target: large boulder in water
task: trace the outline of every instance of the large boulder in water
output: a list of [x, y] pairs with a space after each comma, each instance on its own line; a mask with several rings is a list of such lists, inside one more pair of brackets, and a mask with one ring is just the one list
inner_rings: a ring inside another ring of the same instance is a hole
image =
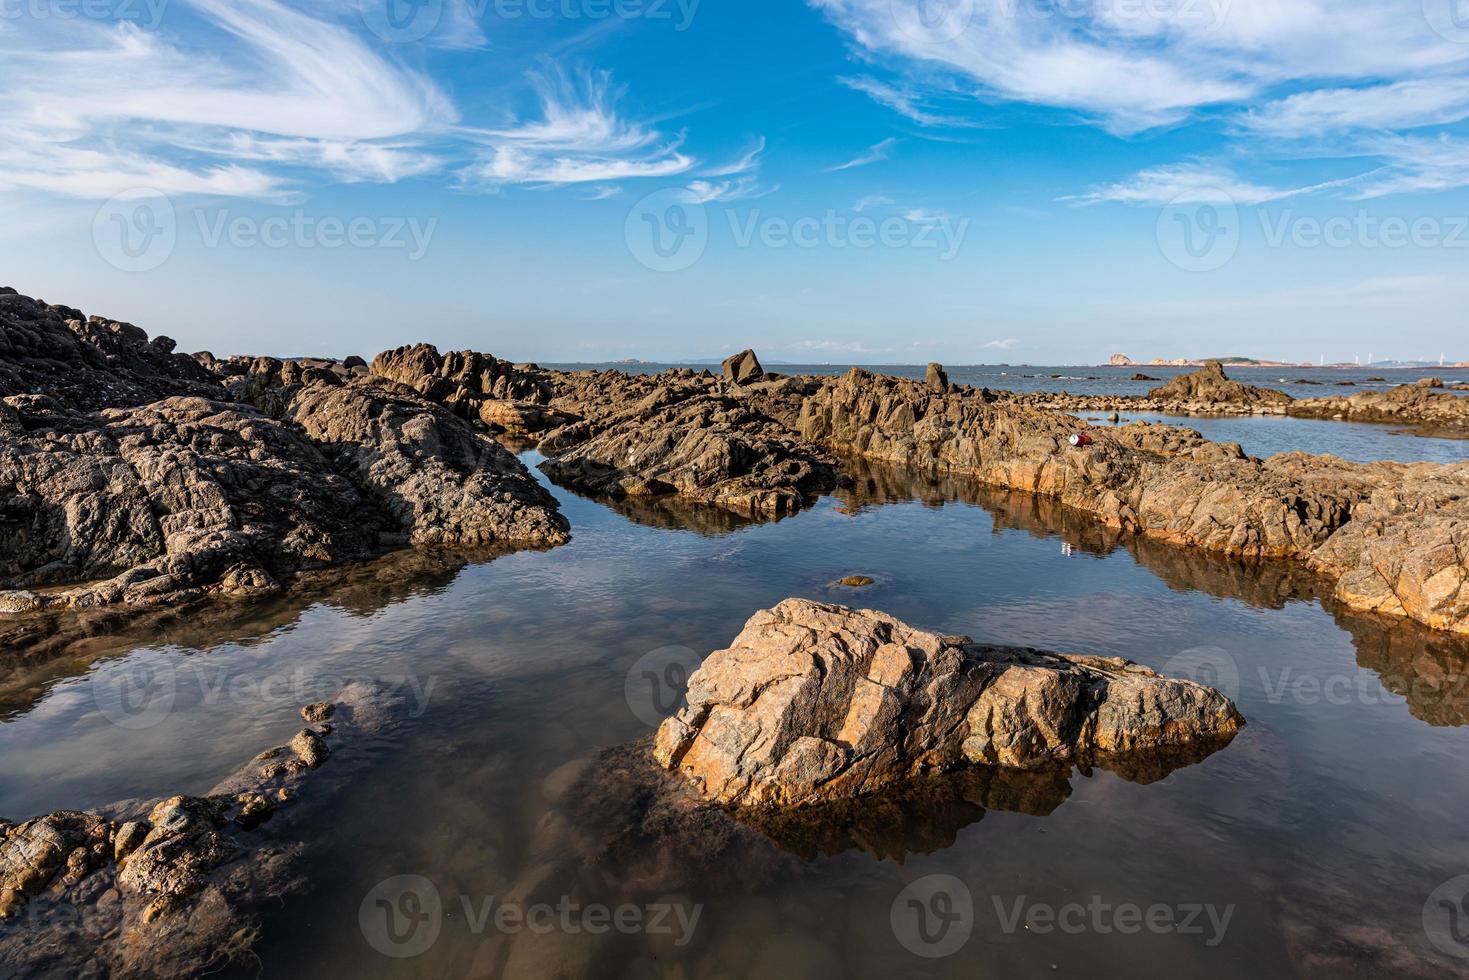
[[1126, 660], [987, 646], [910, 627], [887, 614], [791, 598], [752, 617], [730, 648], [713, 653], [690, 679], [687, 707], [660, 727], [653, 754], [659, 765], [684, 775], [704, 799], [723, 804], [801, 806], [864, 795], [915, 776], [980, 764], [1027, 771], [1079, 764], [1146, 771], [1151, 756], [1223, 746], [1244, 723], [1234, 705], [1221, 693], [1190, 681], [1165, 678]]

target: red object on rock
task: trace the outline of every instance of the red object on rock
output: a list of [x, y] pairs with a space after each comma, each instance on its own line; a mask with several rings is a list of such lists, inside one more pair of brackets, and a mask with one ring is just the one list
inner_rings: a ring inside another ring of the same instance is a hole
[[1093, 440], [1087, 435], [1078, 433], [1071, 436], [1069, 441], [1072, 446], [1078, 447], [1091, 445]]

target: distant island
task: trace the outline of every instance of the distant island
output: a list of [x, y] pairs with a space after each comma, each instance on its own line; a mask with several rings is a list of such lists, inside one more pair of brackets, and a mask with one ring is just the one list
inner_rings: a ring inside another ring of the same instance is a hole
[[1200, 367], [1211, 361], [1216, 361], [1226, 366], [1274, 368], [1360, 369], [1369, 368], [1469, 368], [1469, 361], [1454, 362], [1377, 360], [1365, 365], [1353, 362], [1322, 363], [1267, 360], [1236, 356], [1168, 359], [1158, 358], [1147, 361], [1137, 361], [1121, 353], [1110, 356], [1106, 366], [1126, 367], [1133, 366], [1170, 367]]

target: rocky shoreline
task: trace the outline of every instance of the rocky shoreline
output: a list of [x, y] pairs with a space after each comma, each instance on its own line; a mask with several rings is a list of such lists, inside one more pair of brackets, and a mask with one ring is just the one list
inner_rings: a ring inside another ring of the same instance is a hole
[[[1301, 562], [1333, 581], [1336, 599], [1355, 609], [1405, 616], [1438, 629], [1469, 633], [1469, 465], [1361, 463], [1294, 452], [1259, 461], [1183, 428], [1140, 424], [1093, 430], [1038, 398], [954, 386], [937, 364], [921, 382], [855, 370], [840, 378], [768, 375], [749, 350], [728, 359], [720, 376], [684, 369], [657, 375], [556, 371], [422, 345], [336, 362], [177, 354], [171, 340], [4, 291], [0, 299], [0, 591], [0, 614], [11, 618], [61, 608], [167, 605], [208, 597], [253, 599], [280, 591], [302, 573], [403, 546], [554, 547], [571, 532], [553, 500], [498, 439], [533, 442], [548, 458], [541, 468], [554, 482], [627, 508], [673, 504], [760, 520], [787, 516], [843, 485], [842, 457], [864, 457], [921, 472], [963, 472], [993, 486], [1050, 496], [1115, 528], [1245, 558], [1281, 557]], [[1231, 405], [1241, 411], [1302, 411], [1283, 394], [1236, 384], [1213, 365], [1159, 388], [1167, 405]], [[1424, 386], [1413, 404], [1465, 401]]]
[[1152, 414], [1179, 416], [1240, 416], [1263, 415], [1369, 423], [1412, 427], [1414, 434], [1444, 438], [1469, 439], [1469, 398], [1451, 393], [1439, 379], [1428, 377], [1384, 391], [1366, 391], [1353, 394], [1299, 399], [1279, 391], [1243, 384], [1228, 378], [1221, 363], [1207, 361], [1198, 371], [1176, 377], [1173, 381], [1150, 390], [1147, 395], [1076, 395], [1060, 392], [999, 393], [1006, 402], [1066, 412]]
[[[188, 977], [250, 960], [265, 910], [309, 888], [298, 867], [311, 833], [306, 826], [333, 788], [351, 775], [352, 744], [383, 735], [393, 723], [395, 707], [385, 693], [359, 683], [343, 691], [337, 702], [306, 705], [300, 711], [307, 724], [287, 744], [266, 750], [204, 795], [125, 801], [92, 811], [60, 811], [14, 824], [0, 818], [0, 962], [29, 976], [113, 976]], [[335, 773], [323, 780], [317, 771], [330, 762]], [[345, 769], [334, 756], [346, 746], [348, 761]]]

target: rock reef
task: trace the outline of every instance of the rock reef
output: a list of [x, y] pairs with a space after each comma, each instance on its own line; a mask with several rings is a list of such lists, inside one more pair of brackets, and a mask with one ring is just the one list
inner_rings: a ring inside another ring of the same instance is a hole
[[653, 752], [656, 762], [689, 778], [703, 798], [723, 805], [804, 806], [865, 795], [914, 777], [978, 764], [1029, 771], [1073, 765], [1137, 766], [1133, 757], [1184, 747], [1227, 744], [1244, 722], [1232, 703], [1221, 694], [1190, 681], [1165, 678], [1125, 660], [986, 646], [913, 628], [883, 613], [792, 599], [754, 615], [729, 648], [714, 652], [690, 678], [687, 707], [661, 725]]
[[[923, 380], [883, 377], [857, 368], [843, 377], [785, 377], [765, 371], [751, 350], [729, 358], [722, 376], [681, 368], [654, 375], [601, 371], [564, 372], [421, 344], [382, 353], [371, 362], [180, 355], [134, 328], [4, 292], [0, 309], [0, 591], [0, 616], [49, 608], [172, 603], [203, 596], [256, 597], [285, 587], [302, 573], [402, 545], [545, 547], [567, 541], [569, 530], [554, 501], [496, 437], [530, 440], [548, 457], [540, 468], [560, 486], [608, 501], [637, 519], [664, 525], [701, 508], [752, 521], [791, 515], [846, 482], [841, 460], [856, 456], [923, 472], [965, 474], [996, 487], [1050, 496], [1119, 530], [1249, 559], [1291, 558], [1329, 578], [1338, 600], [1355, 609], [1409, 617], [1436, 628], [1469, 633], [1469, 465], [1359, 464], [1296, 452], [1259, 460], [1186, 429], [1141, 423], [1101, 430], [1054, 410], [1067, 396], [994, 392], [953, 384], [940, 364], [930, 364]], [[1468, 400], [1423, 384], [1414, 390], [1305, 401], [1231, 381], [1216, 362], [1155, 389], [1145, 403], [1154, 410], [1233, 411], [1435, 420], [1444, 426]], [[735, 520], [710, 518], [698, 526], [729, 528]]]
[[363, 558], [399, 544], [549, 546], [568, 540], [568, 527], [552, 499], [515, 458], [486, 432], [406, 387], [342, 363], [177, 355], [166, 338], [149, 342], [142, 330], [28, 299], [8, 290], [0, 301], [0, 591], [0, 613], [23, 613], [54, 607], [170, 604], [206, 596], [250, 598], [276, 591], [300, 571]]
[[264, 910], [306, 887], [294, 868], [305, 846], [294, 837], [300, 789], [341, 745], [382, 733], [391, 716], [390, 703], [376, 690], [359, 684], [344, 691], [340, 702], [305, 705], [301, 716], [309, 722], [287, 745], [268, 749], [202, 797], [176, 796], [152, 802], [128, 801], [95, 811], [60, 811], [15, 824], [0, 820], [0, 961], [30, 976], [120, 976], [187, 977], [249, 960]]

